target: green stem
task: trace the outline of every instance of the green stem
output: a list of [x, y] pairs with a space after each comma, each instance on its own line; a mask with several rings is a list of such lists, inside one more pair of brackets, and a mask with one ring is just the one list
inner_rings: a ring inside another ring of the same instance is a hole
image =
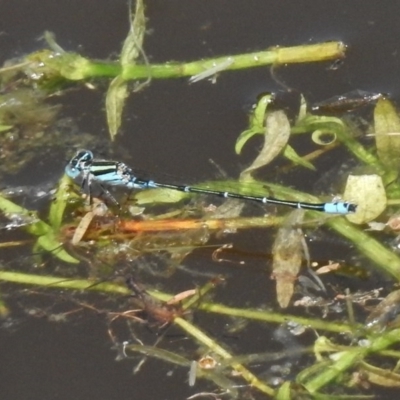
[[336, 361], [322, 369], [321, 368], [321, 373], [314, 377], [304, 385], [309, 392], [314, 393], [321, 389], [324, 386], [336, 379], [348, 369], [356, 364], [370, 354], [379, 352], [394, 344], [398, 343], [400, 339], [400, 329], [396, 329], [382, 334], [372, 339], [370, 346], [364, 347], [359, 346], [351, 349], [350, 350], [337, 353], [339, 357], [335, 357]]
[[[231, 359], [232, 355], [215, 341], [198, 328], [193, 325], [189, 322], [184, 319], [178, 317], [174, 319], [174, 323], [180, 327], [197, 340], [201, 343], [208, 347], [213, 353], [218, 354], [221, 358], [226, 359]], [[252, 386], [257, 388], [264, 393], [270, 396], [274, 396], [274, 390], [262, 382], [253, 374], [241, 364], [237, 362], [231, 364], [232, 368], [236, 371]]]
[[113, 293], [123, 295], [128, 295], [132, 293], [127, 287], [107, 282], [98, 283], [80, 279], [73, 279], [61, 277], [47, 276], [38, 275], [9, 271], [0, 271], [0, 280], [21, 284], [29, 285], [42, 286], [53, 288], [87, 291], [86, 290], [108, 293]]
[[309, 318], [299, 317], [294, 315], [282, 314], [272, 312], [249, 309], [244, 309], [228, 307], [222, 304], [206, 303], [199, 304], [199, 309], [206, 311], [241, 318], [279, 324], [285, 323], [289, 321], [318, 330], [333, 332], [337, 333], [352, 332], [356, 329], [361, 329], [363, 326], [350, 326], [349, 324], [333, 322]]
[[341, 42], [327, 42], [325, 43], [287, 47], [274, 47], [269, 50], [238, 55], [220, 57], [186, 63], [169, 63], [149, 65], [124, 65], [114, 62], [96, 61], [87, 59], [75, 53], [55, 53], [43, 50], [26, 57], [32, 62], [30, 69], [38, 69], [37, 73], [48, 74], [48, 79], [58, 75], [70, 80], [79, 80], [97, 77], [115, 77], [120, 75], [126, 80], [180, 78], [178, 77], [192, 76], [217, 67], [221, 65], [222, 70], [235, 70], [270, 65], [282, 65], [292, 63], [301, 63], [322, 61], [338, 59], [345, 57], [346, 46]]
[[[348, 324], [335, 322], [323, 321], [316, 319], [299, 317], [294, 315], [282, 314], [265, 311], [227, 307], [221, 304], [211, 303], [202, 301], [198, 308], [205, 311], [237, 317], [280, 324], [289, 321], [293, 321], [299, 324], [321, 330], [339, 333], [342, 332], [351, 332], [355, 329], [363, 328], [358, 326], [353, 327]], [[126, 287], [117, 284], [104, 282], [98, 283], [87, 280], [79, 279], [73, 279], [50, 276], [43, 276], [10, 271], [0, 271], [0, 280], [27, 285], [43, 286], [51, 288], [66, 289], [71, 290], [92, 291], [123, 295], [127, 295], [131, 294], [130, 290]], [[157, 291], [148, 290], [149, 294], [159, 300], [164, 301], [169, 301], [174, 295]]]

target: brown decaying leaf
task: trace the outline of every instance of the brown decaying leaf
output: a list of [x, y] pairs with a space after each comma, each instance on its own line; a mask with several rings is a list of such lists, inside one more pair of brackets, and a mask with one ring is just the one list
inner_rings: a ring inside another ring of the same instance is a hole
[[286, 308], [290, 301], [294, 291], [294, 282], [297, 278], [303, 259], [303, 244], [302, 242], [303, 234], [299, 226], [302, 221], [304, 214], [304, 210], [296, 210], [290, 213], [283, 226], [279, 229], [272, 249], [273, 257], [273, 270], [272, 277], [276, 280], [277, 296], [277, 301], [282, 308]]

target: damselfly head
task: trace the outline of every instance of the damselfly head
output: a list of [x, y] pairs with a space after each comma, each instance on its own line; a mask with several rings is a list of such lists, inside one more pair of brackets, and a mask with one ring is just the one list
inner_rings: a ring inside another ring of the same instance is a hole
[[72, 179], [76, 179], [82, 172], [90, 167], [92, 163], [93, 159], [93, 153], [88, 150], [79, 150], [76, 154], [70, 161], [65, 168], [65, 173]]
[[349, 213], [355, 213], [357, 210], [357, 205], [353, 203], [345, 203], [347, 204], [347, 208]]
[[82, 169], [87, 166], [90, 165], [93, 160], [93, 154], [91, 151], [87, 150], [78, 150], [78, 151], [75, 156], [71, 159], [70, 163], [69, 163], [71, 168]]

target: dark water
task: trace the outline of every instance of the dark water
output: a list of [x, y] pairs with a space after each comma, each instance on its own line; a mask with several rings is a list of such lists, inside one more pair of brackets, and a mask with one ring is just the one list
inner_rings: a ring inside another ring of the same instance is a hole
[[[318, 101], [356, 89], [387, 93], [397, 101], [400, 95], [399, 22], [400, 1], [380, 2], [363, 0], [310, 2], [305, 0], [291, 1], [172, 1], [147, 1], [148, 32], [144, 48], [151, 62], [182, 61], [261, 50], [278, 44], [284, 46], [340, 39], [351, 47], [341, 67], [334, 71], [329, 68], [331, 63], [282, 67], [275, 72], [286, 85], [304, 94], [310, 102]], [[67, 93], [63, 98], [63, 116], [73, 117], [80, 131], [96, 135], [99, 153], [114, 155], [141, 169], [181, 176], [195, 182], [215, 176], [215, 168], [208, 160], [213, 159], [229, 176], [236, 176], [243, 166], [248, 164], [257, 152], [259, 143], [245, 150], [241, 158], [234, 155], [234, 143], [237, 136], [247, 125], [247, 113], [257, 96], [266, 91], [285, 91], [271, 76], [267, 67], [222, 74], [215, 85], [205, 82], [189, 86], [186, 79], [153, 82], [149, 88], [132, 96], [128, 102], [121, 134], [110, 151], [107, 147], [107, 132], [104, 114], [104, 88]], [[186, 371], [153, 361], [146, 364], [141, 374], [133, 377], [131, 361], [115, 363], [116, 352], [112, 350], [103, 319], [88, 313], [69, 324], [47, 322], [46, 318], [28, 318], [17, 315], [11, 327], [5, 326], [0, 332], [0, 398], [5, 399], [182, 399], [199, 391], [213, 389], [210, 385], [188, 389]], [[127, 6], [125, 1], [25, 1], [13, 2], [2, 0], [0, 4], [1, 25], [0, 46], [1, 61], [40, 49], [43, 45], [38, 39], [46, 29], [55, 33], [58, 43], [67, 50], [77, 51], [89, 57], [104, 59], [117, 55], [128, 28]], [[266, 273], [264, 280], [238, 269], [230, 274], [238, 274], [228, 293], [236, 293], [236, 297], [220, 298], [235, 305], [273, 303], [273, 286]], [[42, 183], [58, 179], [71, 152], [65, 148], [65, 153], [31, 167], [21, 177], [21, 183], [14, 177], [4, 177], [5, 183], [16, 186], [30, 181]], [[268, 330], [258, 328], [230, 343], [233, 348], [241, 353], [268, 351], [274, 343]], [[241, 239], [258, 251], [273, 240], [253, 233]], [[303, 177], [305, 183], [296, 187], [312, 190], [312, 182], [322, 176]], [[316, 249], [319, 257], [328, 259], [339, 257], [326, 247], [323, 251]], [[171, 292], [194, 284], [189, 277], [189, 282], [174, 282]], [[211, 261], [205, 257], [200, 261], [193, 261], [195, 266]], [[221, 266], [208, 266], [217, 272]], [[219, 334], [211, 329], [214, 336]]]

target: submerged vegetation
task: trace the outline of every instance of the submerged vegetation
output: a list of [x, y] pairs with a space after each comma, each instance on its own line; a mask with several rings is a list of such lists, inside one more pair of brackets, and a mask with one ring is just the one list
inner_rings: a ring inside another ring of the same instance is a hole
[[[0, 197], [4, 232], [19, 230], [27, 234], [22, 241], [8, 240], [5, 234], [0, 245], [4, 249], [23, 246], [31, 252], [28, 264], [10, 261], [0, 269], [0, 280], [36, 288], [26, 296], [39, 296], [38, 288], [57, 299], [58, 289], [70, 290], [71, 314], [81, 310], [100, 312], [106, 316], [110, 337], [121, 358], [139, 359], [136, 373], [149, 356], [187, 369], [189, 386], [196, 388], [202, 378], [212, 382], [210, 396], [235, 398], [256, 389], [267, 396], [281, 399], [318, 398], [366, 398], [374, 386], [396, 388], [400, 386], [398, 341], [400, 337], [397, 315], [400, 301], [399, 290], [391, 290], [400, 280], [400, 257], [397, 250], [398, 210], [400, 195], [399, 165], [400, 141], [400, 118], [395, 105], [388, 99], [376, 94], [358, 91], [312, 106], [301, 97], [294, 121], [282, 109], [276, 109], [273, 95], [261, 95], [250, 116], [248, 127], [237, 138], [235, 150], [238, 155], [255, 135], [262, 136], [264, 144], [253, 163], [243, 170], [238, 181], [219, 180], [201, 183], [198, 187], [257, 196], [263, 195], [318, 204], [322, 199], [276, 183], [262, 180], [260, 170], [273, 161], [281, 160], [286, 168], [316, 171], [318, 161], [340, 148], [346, 149], [354, 169], [347, 168], [343, 199], [357, 204], [357, 212], [343, 216], [330, 216], [313, 211], [279, 209], [279, 214], [270, 208], [252, 210], [250, 217], [243, 209], [243, 204], [230, 199], [216, 207], [187, 193], [163, 189], [153, 189], [126, 194], [117, 192], [118, 203], [110, 201], [106, 188], [97, 188], [99, 193], [80, 187], [66, 176], [62, 177], [48, 202], [48, 214], [30, 211], [17, 198], [30, 195], [6, 189]], [[143, 89], [153, 79], [167, 79], [191, 76], [191, 84], [231, 70], [300, 62], [332, 60], [345, 57], [344, 43], [334, 42], [286, 48], [179, 64], [151, 65], [144, 55], [145, 16], [142, 1], [137, 1], [130, 30], [118, 62], [95, 61], [61, 49], [47, 33], [50, 50], [42, 50], [26, 56], [17, 63], [7, 65], [1, 70], [2, 89], [0, 113], [1, 159], [8, 159], [0, 168], [2, 174], [13, 174], [25, 167], [38, 151], [42, 156], [53, 146], [64, 147], [66, 143], [79, 143], [79, 147], [90, 147], [95, 139], [75, 135], [66, 139], [54, 126], [60, 106], [48, 105], [46, 99], [72, 85], [87, 84], [97, 78], [112, 78], [106, 97], [106, 109], [111, 139], [115, 138], [122, 121], [124, 103], [131, 91], [130, 81], [140, 82], [133, 90]], [[165, 279], [184, 270], [184, 258], [204, 249], [216, 263], [242, 268], [251, 263], [251, 256], [242, 255], [226, 238], [243, 229], [277, 230], [274, 242], [268, 249], [267, 266], [259, 273], [263, 278], [268, 274], [276, 281], [276, 303], [280, 306], [247, 303], [246, 292], [240, 295], [244, 307], [213, 301], [235, 275], [223, 276], [208, 270], [194, 274], [198, 282], [180, 293], [171, 293]], [[215, 315], [237, 335], [242, 334], [250, 321], [270, 330], [284, 346], [283, 351], [238, 355], [223, 339], [210, 336], [208, 327], [192, 322], [192, 315], [204, 312]], [[330, 235], [345, 238], [347, 258], [341, 256], [314, 267], [313, 255], [308, 248], [306, 235], [328, 230]], [[329, 283], [329, 277], [347, 273], [356, 283], [367, 275], [391, 282], [389, 287], [372, 287], [362, 292]], [[165, 331], [176, 326], [194, 341], [190, 354], [166, 344]], [[293, 144], [299, 134], [319, 148], [306, 155], [300, 155]], [[100, 293], [106, 298], [118, 299], [105, 309], [91, 300], [90, 292]], [[128, 342], [119, 339], [118, 326], [128, 324], [133, 335]], [[299, 345], [297, 336], [313, 332], [308, 347]], [[364, 122], [365, 113], [373, 109], [368, 128]], [[5, 299], [0, 309], [5, 319], [8, 311]], [[148, 326], [160, 336], [149, 335], [142, 326]], [[363, 119], [358, 112], [359, 107], [364, 107]]]

